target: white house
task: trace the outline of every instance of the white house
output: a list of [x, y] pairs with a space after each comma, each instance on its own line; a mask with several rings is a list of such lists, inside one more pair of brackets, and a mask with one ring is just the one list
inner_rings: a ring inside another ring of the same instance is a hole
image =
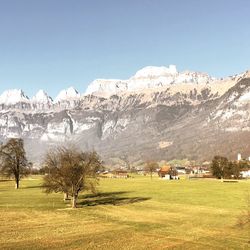
[[244, 170], [239, 173], [241, 174], [243, 178], [250, 178], [250, 169], [248, 170]]

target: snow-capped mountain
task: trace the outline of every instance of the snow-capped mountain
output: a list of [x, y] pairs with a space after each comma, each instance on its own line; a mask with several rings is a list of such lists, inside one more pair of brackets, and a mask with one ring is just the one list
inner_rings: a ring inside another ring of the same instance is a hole
[[220, 98], [217, 107], [210, 114], [208, 120], [214, 122], [221, 125], [225, 131], [229, 131], [233, 132], [240, 131], [250, 131], [250, 83], [249, 78], [244, 78], [237, 84], [230, 89], [224, 96], [224, 98]]
[[62, 102], [65, 101], [73, 99], [76, 99], [80, 97], [80, 95], [76, 89], [72, 87], [71, 87], [67, 89], [65, 89], [60, 91], [57, 97], [55, 98], [54, 103]]
[[103, 79], [99, 79], [92, 82], [88, 87], [85, 94], [96, 94], [102, 96], [110, 95], [115, 94], [119, 94], [123, 92], [138, 91], [143, 91], [149, 89], [155, 89], [161, 87], [170, 87], [170, 85], [183, 84], [197, 84], [204, 85], [209, 84], [217, 80], [216, 78], [212, 77], [205, 73], [194, 72], [186, 71], [182, 72], [178, 72], [175, 65], [171, 65], [168, 67], [161, 67], [149, 66], [142, 69], [136, 72], [136, 74], [127, 80], [110, 79], [110, 80]]
[[115, 94], [122, 96], [133, 94], [152, 93], [166, 91], [171, 95], [179, 93], [183, 95], [188, 95], [192, 92], [197, 92], [196, 95], [201, 95], [203, 91], [208, 91], [215, 96], [222, 95], [229, 88], [234, 85], [241, 75], [224, 79], [217, 79], [205, 73], [193, 72], [190, 71], [178, 72], [175, 65], [171, 65], [168, 67], [162, 67], [148, 66], [136, 72], [136, 74], [127, 80], [109, 79], [95, 79], [88, 87], [84, 94], [82, 96], [75, 88], [71, 87], [60, 91], [53, 101], [51, 97], [47, 93], [40, 89], [35, 96], [29, 99], [22, 90], [6, 90], [0, 97], [0, 104], [2, 109], [16, 108], [37, 109], [51, 109], [51, 107], [68, 108], [72, 108], [76, 106], [88, 95], [95, 95], [101, 97], [109, 97]]
[[24, 93], [21, 89], [11, 89], [3, 92], [0, 97], [0, 104], [13, 105], [15, 104], [24, 102], [25, 103], [29, 102], [29, 99]]
[[53, 102], [52, 98], [43, 90], [39, 90], [36, 94], [36, 95], [32, 97], [31, 102], [33, 108], [36, 109], [48, 109], [52, 106]]
[[43, 90], [39, 90], [36, 94], [32, 99], [32, 102], [36, 103], [51, 104], [53, 101], [51, 97]]
[[79, 99], [81, 96], [77, 90], [73, 87], [70, 87], [70, 88], [62, 90], [59, 93], [55, 99], [53, 103], [58, 107], [61, 108], [71, 108], [76, 107], [79, 101]]
[[5, 140], [12, 137], [21, 137], [25, 139], [28, 152], [31, 157], [36, 160], [40, 158], [43, 150], [47, 150], [50, 145], [72, 142], [84, 149], [90, 150], [95, 149], [107, 160], [129, 154], [133, 160], [185, 158], [196, 159], [209, 159], [215, 154], [225, 154], [233, 157], [238, 151], [250, 155], [250, 147], [247, 142], [250, 138], [250, 75], [248, 71], [238, 75], [221, 79], [216, 79], [206, 74], [187, 71], [179, 73], [174, 65], [168, 67], [145, 67], [127, 80], [111, 80], [99, 79], [90, 84], [86, 92], [82, 96], [72, 87], [61, 91], [54, 101], [41, 89], [31, 100], [20, 90], [7, 90], [0, 97], [0, 139]]

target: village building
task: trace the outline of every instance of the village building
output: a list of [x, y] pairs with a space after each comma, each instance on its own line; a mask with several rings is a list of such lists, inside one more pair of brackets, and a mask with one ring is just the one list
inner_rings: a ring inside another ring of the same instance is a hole
[[250, 178], [250, 169], [246, 168], [247, 169], [242, 169], [240, 172], [242, 178]]
[[125, 170], [121, 169], [117, 169], [112, 172], [113, 176], [113, 178], [128, 178], [129, 176], [128, 172]]
[[187, 173], [186, 168], [187, 167], [181, 166], [177, 166], [176, 169], [179, 175], [180, 174], [186, 174]]
[[177, 170], [174, 168], [168, 165], [164, 165], [166, 166], [161, 167], [159, 171], [158, 172], [159, 177], [163, 179], [169, 180], [172, 179], [179, 179]]

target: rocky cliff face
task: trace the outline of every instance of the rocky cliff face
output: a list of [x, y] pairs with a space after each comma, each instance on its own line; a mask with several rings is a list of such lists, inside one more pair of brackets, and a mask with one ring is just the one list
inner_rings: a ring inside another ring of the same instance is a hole
[[146, 89], [152, 89], [164, 87], [168, 87], [172, 85], [181, 84], [191, 84], [195, 85], [199, 84], [203, 85], [211, 83], [217, 80], [215, 78], [211, 77], [207, 74], [203, 73], [186, 71], [184, 72], [178, 72], [175, 65], [171, 65], [168, 67], [159, 67], [149, 66], [144, 68], [140, 70], [133, 76], [127, 80], [108, 79], [110, 80], [102, 79], [98, 79], [94, 81], [89, 85], [87, 89], [86, 94], [107, 95], [114, 94], [118, 94], [123, 92], [136, 91], [143, 91]]
[[219, 80], [200, 73], [178, 73], [174, 65], [167, 68], [146, 68], [140, 71], [125, 84], [114, 85], [113, 81], [106, 80], [101, 84], [91, 84], [86, 93], [82, 95], [72, 88], [62, 91], [54, 101], [43, 91], [39, 91], [36, 96], [30, 99], [20, 90], [5, 91], [0, 97], [0, 137], [2, 141], [12, 137], [21, 137], [25, 139], [28, 152], [32, 160], [41, 160], [43, 154], [51, 145], [73, 143], [84, 149], [89, 150], [96, 149], [107, 160], [128, 155], [131, 161], [153, 159], [189, 158], [206, 160], [217, 154], [226, 154], [230, 157], [234, 157], [238, 151], [248, 155], [250, 151], [248, 144], [250, 123], [250, 78], [247, 72], [240, 75]]

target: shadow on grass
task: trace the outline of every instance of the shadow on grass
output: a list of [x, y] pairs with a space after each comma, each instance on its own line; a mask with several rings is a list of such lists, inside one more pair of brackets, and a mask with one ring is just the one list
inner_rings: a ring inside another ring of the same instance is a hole
[[21, 189], [35, 189], [40, 188], [41, 190], [41, 186], [37, 185], [35, 186], [29, 186], [21, 187]]
[[106, 197], [108, 197], [113, 196], [127, 194], [132, 192], [124, 191], [120, 191], [118, 192], [104, 192], [92, 194], [79, 195], [79, 199], [97, 198]]
[[10, 182], [14, 180], [8, 179], [0, 179], [0, 182]]
[[151, 199], [150, 197], [120, 197], [120, 195], [126, 194], [130, 192], [103, 192], [105, 193], [101, 193], [93, 194], [83, 195], [79, 197], [79, 200], [83, 199], [83, 200], [78, 202], [78, 206], [89, 206], [108, 205], [118, 205], [116, 206], [122, 205], [131, 204], [145, 201]]

